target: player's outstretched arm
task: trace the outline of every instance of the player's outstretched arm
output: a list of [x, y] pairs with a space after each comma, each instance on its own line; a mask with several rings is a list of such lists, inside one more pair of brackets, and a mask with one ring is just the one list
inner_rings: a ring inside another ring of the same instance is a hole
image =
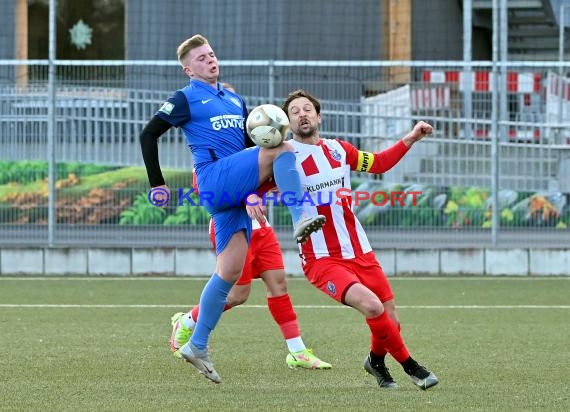
[[147, 124], [140, 134], [140, 142], [141, 150], [151, 188], [165, 185], [165, 181], [161, 171], [158, 152], [158, 139], [171, 128], [171, 124], [157, 116], [154, 116]]
[[393, 145], [379, 152], [367, 152], [359, 150], [347, 142], [340, 142], [347, 152], [347, 162], [354, 171], [376, 174], [384, 173], [396, 165], [403, 157], [414, 143], [420, 140], [427, 135], [433, 132], [432, 126], [425, 122], [419, 121], [414, 127], [410, 133], [409, 133]]
[[419, 121], [421, 122], [416, 123], [411, 132], [402, 138], [402, 140], [407, 147], [411, 147], [414, 143], [420, 140], [426, 136], [433, 134], [433, 127], [429, 124], [423, 121]]

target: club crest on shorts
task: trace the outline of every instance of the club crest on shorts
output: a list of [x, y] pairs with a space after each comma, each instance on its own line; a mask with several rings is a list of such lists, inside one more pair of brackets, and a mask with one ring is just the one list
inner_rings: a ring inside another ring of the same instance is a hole
[[328, 281], [327, 284], [327, 289], [332, 295], [336, 295], [336, 288], [335, 284], [331, 281]]

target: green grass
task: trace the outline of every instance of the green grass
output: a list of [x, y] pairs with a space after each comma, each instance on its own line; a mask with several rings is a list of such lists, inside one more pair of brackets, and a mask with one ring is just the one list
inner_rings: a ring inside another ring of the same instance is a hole
[[[373, 379], [362, 370], [362, 362], [370, 344], [367, 329], [359, 313], [336, 304], [301, 278], [289, 281], [291, 295], [302, 327], [304, 340], [321, 357], [334, 365], [331, 371], [288, 370], [285, 366], [286, 347], [266, 308], [244, 306], [225, 313], [211, 340], [212, 356], [224, 381], [220, 386], [209, 383], [189, 366], [171, 357], [167, 342], [170, 332], [170, 314], [197, 300], [204, 281], [191, 279], [124, 279], [82, 278], [40, 279], [0, 278], [0, 410], [149, 411], [167, 410], [260, 411], [336, 410], [365, 411], [467, 411], [570, 410], [570, 279], [395, 278], [392, 282], [400, 308], [403, 336], [414, 357], [434, 371], [440, 379], [440, 385], [425, 392], [416, 389], [392, 359], [387, 362], [401, 388], [392, 391], [380, 390]], [[263, 284], [256, 280], [248, 305], [265, 305]], [[118, 307], [23, 307], [27, 304], [122, 305]], [[559, 305], [563, 308], [524, 308], [520, 305]], [[159, 305], [155, 307], [128, 307], [123, 305]], [[448, 307], [452, 305], [477, 305], [486, 307]], [[328, 305], [320, 308], [309, 308], [302, 305]]]

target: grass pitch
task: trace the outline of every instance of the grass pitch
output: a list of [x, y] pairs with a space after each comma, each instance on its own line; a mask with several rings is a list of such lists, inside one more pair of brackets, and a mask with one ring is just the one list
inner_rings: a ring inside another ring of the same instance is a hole
[[359, 313], [338, 305], [301, 279], [290, 279], [290, 291], [306, 343], [320, 357], [334, 365], [330, 371], [288, 370], [285, 365], [286, 347], [266, 308], [263, 284], [256, 280], [248, 304], [225, 313], [211, 339], [211, 355], [224, 382], [220, 385], [212, 384], [169, 353], [170, 315], [197, 301], [205, 280], [150, 278], [122, 279], [94, 278], [0, 278], [0, 410], [107, 411], [211, 410], [270, 411], [372, 411], [472, 411], [570, 410], [570, 278], [392, 278], [403, 327], [402, 334], [413, 356], [440, 377], [440, 385], [424, 392], [416, 388], [392, 358], [387, 363], [401, 388], [382, 391], [361, 366], [369, 346], [368, 330]]

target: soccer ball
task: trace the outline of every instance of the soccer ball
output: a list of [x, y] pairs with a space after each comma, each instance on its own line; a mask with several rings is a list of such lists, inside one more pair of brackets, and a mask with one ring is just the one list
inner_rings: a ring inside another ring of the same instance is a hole
[[287, 132], [289, 125], [289, 121], [287, 116], [283, 110], [279, 107], [271, 104], [265, 104], [255, 107], [250, 113], [246, 122], [246, 129], [248, 134], [254, 143], [260, 147], [271, 148], [278, 146], [283, 140]]

